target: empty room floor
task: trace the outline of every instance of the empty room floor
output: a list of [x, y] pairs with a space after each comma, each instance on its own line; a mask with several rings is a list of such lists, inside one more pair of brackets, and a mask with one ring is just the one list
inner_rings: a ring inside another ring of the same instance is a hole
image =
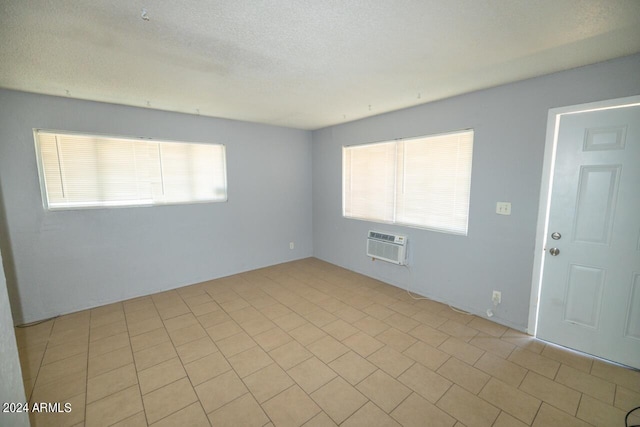
[[70, 413], [30, 413], [32, 425], [105, 426], [372, 426], [624, 426], [625, 412], [640, 404], [640, 373], [548, 345], [522, 333], [475, 316], [455, 312], [449, 306], [425, 299], [413, 299], [406, 291], [313, 258], [308, 258], [71, 314], [16, 331], [28, 402], [70, 403]]

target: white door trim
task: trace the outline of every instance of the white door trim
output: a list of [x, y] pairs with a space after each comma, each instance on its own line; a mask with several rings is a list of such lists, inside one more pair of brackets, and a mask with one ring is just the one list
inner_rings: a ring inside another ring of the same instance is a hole
[[535, 337], [538, 317], [538, 307], [545, 255], [545, 249], [551, 193], [553, 178], [559, 121], [560, 115], [611, 108], [616, 108], [629, 105], [640, 104], [640, 95], [628, 97], [550, 109], [548, 116], [540, 194], [533, 269], [531, 287], [530, 306], [527, 333]]

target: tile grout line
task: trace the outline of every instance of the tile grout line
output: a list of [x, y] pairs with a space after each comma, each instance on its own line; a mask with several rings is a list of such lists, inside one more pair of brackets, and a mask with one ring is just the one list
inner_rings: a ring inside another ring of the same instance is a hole
[[[157, 310], [166, 333], [169, 337], [169, 340], [176, 354], [176, 357], [180, 363], [182, 368], [185, 372], [185, 376], [164, 385], [163, 386], [149, 392], [148, 394], [181, 380], [185, 378], [188, 380], [198, 403], [206, 417], [209, 424], [211, 425], [211, 422], [205, 410], [192, 382], [175, 346], [169, 332], [166, 328], [165, 320], [169, 320], [181, 316], [180, 314], [167, 319], [163, 319], [158, 310], [155, 301], [152, 301]], [[186, 406], [166, 415], [162, 418], [155, 421], [157, 423], [166, 418], [190, 406], [196, 402], [192, 402]], [[197, 317], [193, 313], [190, 306], [186, 303], [180, 294], [176, 291], [177, 295], [187, 307], [196, 320], [197, 322]], [[146, 368], [147, 369], [165, 362], [165, 361]], [[141, 398], [143, 401], [143, 408], [144, 406], [144, 401], [141, 393]], [[147, 417], [146, 410], [145, 408], [145, 417]], [[147, 420], [147, 425], [149, 425], [148, 418]], [[202, 327], [199, 322], [197, 323]]]
[[[238, 399], [246, 395], [246, 394], [250, 394], [251, 396], [258, 405], [262, 411], [269, 420], [265, 425], [273, 421], [262, 407], [262, 404], [258, 402], [258, 401], [256, 397], [251, 391], [251, 390], [247, 385], [244, 380], [238, 373], [233, 366], [229, 361], [226, 355], [224, 355], [215, 342], [207, 333], [207, 337], [209, 337], [216, 346], [224, 359], [228, 363], [231, 368], [231, 369], [242, 383], [245, 388], [248, 391], [226, 403], [220, 407], [215, 409], [211, 413], [215, 412], [224, 407], [229, 405]], [[187, 377], [195, 393], [199, 403], [203, 410], [203, 411], [207, 417], [207, 419], [211, 425], [211, 421], [209, 418], [209, 413], [206, 412], [203, 407], [197, 392], [195, 392], [195, 387], [192, 382], [187, 372]], [[223, 312], [231, 318], [233, 319], [230, 315], [228, 311], [224, 309], [224, 307], [209, 294], [205, 291], [220, 308]], [[200, 326], [204, 328], [202, 324], [199, 321], [197, 316], [191, 311], [191, 307], [189, 307], [190, 311], [194, 316], [200, 325]], [[260, 369], [247, 375], [247, 377], [265, 368], [266, 367], [264, 367]], [[269, 354], [265, 351], [266, 355], [271, 359], [273, 364], [276, 364], [276, 362], [272, 360]], [[261, 348], [257, 342], [256, 345], [258, 347], [263, 351], [265, 350]], [[183, 367], [183, 369], [185, 368], [184, 363], [180, 361]], [[222, 373], [211, 379], [215, 378], [216, 378], [221, 375], [224, 373]], [[251, 339], [251, 340], [255, 342], [251, 336], [247, 334]], [[236, 292], [235, 293], [240, 297], [238, 298], [243, 298]], [[231, 335], [234, 336], [240, 334], [241, 332], [236, 333], [238, 334]], [[255, 346], [248, 349], [244, 351], [246, 351], [251, 349], [255, 347]], [[229, 338], [228, 336], [224, 339]], [[237, 324], [235, 320], [233, 321]], [[243, 332], [245, 332], [246, 333], [247, 332], [243, 330]], [[238, 354], [242, 353], [241, 351], [240, 353], [236, 353]], [[271, 364], [270, 364], [266, 366], [270, 366]], [[249, 306], [253, 307], [252, 305]], [[202, 356], [205, 357], [207, 356]], [[228, 372], [230, 371], [225, 371]]]
[[43, 365], [44, 359], [46, 352], [49, 347], [50, 338], [53, 333], [53, 327], [55, 323], [55, 319], [56, 318], [52, 319], [52, 323], [51, 328], [47, 337], [47, 340], [42, 355], [37, 371], [35, 381], [34, 379], [34, 384], [31, 390], [31, 392], [28, 401], [30, 401], [30, 398], [33, 398], [33, 393], [35, 390], [37, 384], [38, 384], [37, 380], [40, 374]]
[[[149, 425], [149, 421], [148, 418], [140, 385], [139, 371], [138, 371], [136, 362], [135, 357], [135, 353], [133, 349], [132, 337], [129, 330], [129, 321], [125, 311], [125, 322], [127, 326], [127, 332], [129, 340], [129, 344], [133, 361], [134, 369], [135, 369], [137, 382], [138, 390], [140, 396], [140, 400], [144, 414], [146, 424]], [[153, 305], [155, 311], [158, 315], [160, 317], [157, 307], [151, 296], [149, 296], [149, 299]]]
[[[349, 314], [343, 311], [349, 308], [351, 308], [365, 314], [369, 314], [363, 310], [375, 304], [379, 304], [386, 309], [390, 305], [394, 305], [398, 303], [405, 303], [406, 301], [396, 297], [399, 291], [391, 292], [392, 288], [387, 292], [379, 292], [382, 301], [378, 300], [373, 302], [362, 308], [355, 307], [348, 302], [352, 297], [354, 295], [363, 293], [360, 291], [378, 289], [382, 287], [382, 285], [370, 286], [364, 286], [358, 285], [353, 289], [358, 292], [351, 291], [347, 291], [346, 287], [349, 283], [349, 277], [351, 276], [345, 274], [344, 281], [341, 275], [334, 280], [328, 282], [321, 278], [321, 280], [337, 290], [342, 286], [345, 290], [336, 293], [334, 297], [327, 297], [334, 299], [331, 301], [321, 300], [327, 303], [322, 305], [314, 303], [315, 300], [307, 299], [312, 295], [311, 290], [314, 289], [322, 293], [327, 292], [328, 288], [319, 286], [319, 285], [314, 286], [317, 282], [310, 279], [314, 274], [318, 274], [318, 272], [323, 271], [318, 268], [311, 268], [303, 270], [301, 269], [292, 270], [297, 274], [292, 275], [284, 274], [284, 275], [277, 273], [270, 275], [277, 278], [275, 279], [281, 282], [273, 282], [277, 284], [273, 287], [265, 287], [267, 288], [260, 287], [259, 290], [264, 293], [267, 297], [272, 298], [276, 303], [284, 306], [290, 313], [294, 313], [304, 319], [306, 324], [312, 324], [325, 332], [323, 328], [316, 325], [307, 318], [308, 315], [319, 310], [314, 310], [310, 312], [307, 312], [308, 308], [306, 306], [307, 304], [311, 304], [315, 307], [321, 309], [335, 317], [335, 313], [342, 310], [344, 315]], [[505, 329], [499, 337], [493, 336], [484, 332], [480, 331], [483, 334], [488, 338], [494, 338], [500, 341], [508, 343], [512, 345], [508, 355], [504, 357], [495, 353], [485, 350], [463, 340], [464, 343], [476, 349], [481, 352], [480, 357], [477, 358], [474, 363], [470, 364], [471, 368], [476, 366], [481, 358], [486, 354], [491, 354], [492, 357], [495, 357], [505, 362], [516, 363], [509, 360], [513, 355], [515, 351], [527, 351], [546, 360], [552, 360], [559, 364], [550, 381], [564, 386], [574, 390], [580, 394], [580, 398], [578, 402], [578, 406], [573, 417], [577, 419], [576, 415], [581, 404], [585, 393], [563, 384], [556, 381], [562, 365], [572, 367], [560, 361], [543, 353], [546, 347], [543, 347], [541, 351], [536, 352], [533, 347], [529, 347], [520, 342], [515, 345], [507, 340], [510, 336], [506, 336], [508, 329]], [[264, 315], [261, 310], [254, 306], [251, 302], [252, 298], [249, 296], [253, 294], [244, 288], [250, 281], [251, 276], [241, 276], [241, 278], [244, 283], [237, 281], [229, 287], [229, 291], [232, 291], [238, 298], [243, 300], [258, 312]], [[531, 396], [540, 402], [532, 422], [538, 417], [542, 408], [542, 404], [546, 403], [540, 399], [538, 399], [531, 395], [527, 392], [519, 389], [528, 375], [533, 371], [522, 365], [515, 363], [518, 367], [524, 370], [524, 374], [515, 388], [528, 396]], [[252, 349], [256, 347], [267, 354], [272, 363], [268, 367], [272, 364], [279, 366], [277, 362], [274, 362], [270, 354], [255, 341], [254, 337], [259, 334], [250, 335], [243, 325], [244, 323], [240, 323], [232, 317], [231, 320], [243, 330], [255, 345], [251, 347]], [[54, 321], [49, 332], [49, 338], [45, 347], [35, 379], [34, 386], [31, 390], [32, 395], [36, 387], [37, 381], [42, 369], [45, 355], [48, 349], [49, 349], [50, 339], [53, 333]], [[621, 385], [616, 382], [611, 382], [610, 378], [602, 379], [613, 386], [613, 403], [610, 404], [608, 401], [602, 403], [615, 408], [615, 399], [620, 390]], [[357, 329], [357, 330], [354, 334], [359, 332], [363, 333], [367, 336], [374, 338], [382, 333], [382, 331], [376, 335], [372, 335], [365, 331], [353, 325], [359, 320], [352, 322], [348, 321], [338, 315], [333, 321], [328, 323], [329, 324], [339, 319], [343, 321], [348, 325]], [[323, 338], [319, 338], [311, 342], [304, 345], [290, 335], [291, 330], [283, 330], [279, 327], [288, 338], [301, 345], [306, 351], [310, 351], [307, 347], [313, 344]], [[239, 377], [238, 373], [234, 367], [230, 364], [230, 368], [234, 373], [243, 383], [248, 392], [243, 394], [225, 405], [223, 407], [229, 404], [239, 398], [246, 395], [248, 393], [257, 401], [255, 397], [244, 381], [244, 379]], [[352, 335], [343, 338], [343, 340], [338, 340], [330, 334], [324, 336], [328, 336], [331, 337], [339, 343], [346, 346], [350, 351], [353, 351], [358, 354], [354, 349], [344, 343], [345, 340], [349, 339]], [[283, 370], [287, 376], [292, 381], [292, 385], [269, 399], [265, 403], [274, 398], [295, 385], [299, 387], [286, 370]], [[600, 376], [593, 375], [595, 363], [592, 360], [588, 371], [584, 375], [588, 375], [601, 380]], [[417, 363], [414, 358], [409, 358], [413, 363], [397, 376], [390, 375], [394, 380], [399, 381], [397, 378]], [[95, 313], [90, 312], [89, 335], [89, 347], [91, 344], [92, 330], [91, 326], [94, 314]], [[452, 382], [447, 389], [438, 399], [435, 403], [437, 405], [446, 394], [449, 393], [455, 382]], [[190, 304], [186, 304], [189, 313], [195, 317], [200, 327], [204, 327], [200, 322], [200, 320], [191, 309]], [[393, 308], [388, 308], [396, 314], [405, 316], [405, 314], [397, 310], [403, 308], [403, 306], [399, 305]], [[89, 382], [88, 370], [89, 348], [87, 351], [87, 375], [85, 383], [85, 390], [88, 391], [88, 380]], [[212, 296], [213, 301], [219, 306], [220, 310], [227, 315], [238, 310], [226, 311]], [[181, 315], [181, 314], [170, 317], [164, 320], [160, 315], [164, 331], [167, 332], [165, 321]], [[182, 303], [186, 303], [184, 298], [188, 297], [188, 295], [183, 296], [179, 291], [172, 290], [176, 292], [176, 296], [182, 300]], [[430, 326], [416, 319], [411, 319], [418, 322], [419, 324], [411, 328], [409, 332], [423, 325]], [[172, 349], [177, 352], [177, 347], [169, 334], [169, 339]], [[412, 390], [406, 398], [404, 399], [389, 412], [391, 412], [404, 402], [411, 394], [416, 392]], [[136, 368], [136, 374], [138, 382], [138, 390], [142, 399], [140, 384], [140, 379], [138, 375], [138, 371]], [[85, 422], [86, 420], [88, 394], [85, 393]], [[430, 310], [422, 308], [421, 311], [428, 312], [435, 315], [445, 310], [443, 309], [435, 313]], [[443, 333], [449, 337], [456, 337], [447, 332], [443, 331], [438, 328], [433, 328]], [[293, 284], [296, 281], [300, 282], [302, 286], [297, 290]], [[220, 349], [207, 333], [206, 337], [212, 341], [218, 352]], [[185, 365], [177, 353], [177, 358], [183, 369], [184, 369]], [[290, 370], [310, 359], [308, 358], [289, 368]], [[324, 366], [333, 371], [328, 362], [321, 361]], [[286, 292], [292, 292], [293, 297], [289, 298], [285, 298]], [[129, 332], [129, 321], [126, 316], [126, 311], [125, 314], [125, 322]], [[128, 331], [129, 346], [132, 347], [132, 338]], [[156, 302], [151, 297], [151, 300], [154, 305], [156, 313], [158, 313]], [[487, 381], [477, 394], [481, 393], [486, 387], [489, 381]], [[395, 298], [396, 303], [385, 299], [382, 297]], [[452, 356], [457, 359], [455, 355], [444, 352], [448, 354], [447, 360], [450, 360]], [[374, 373], [371, 373], [357, 383], [359, 384]], [[189, 381], [192, 388], [194, 388], [190, 378], [187, 373], [186, 377]], [[374, 316], [370, 316], [377, 319], [389, 326], [389, 325], [385, 320], [378, 319]], [[385, 371], [374, 363], [376, 367], [374, 374], [377, 370]], [[440, 351], [444, 351], [439, 348], [443, 343], [438, 344], [440, 345], [433, 347]], [[273, 349], [270, 350], [272, 351], [289, 343], [284, 343]], [[228, 364], [228, 358], [221, 352], [220, 353]], [[490, 379], [493, 378], [499, 379], [486, 372], [479, 370], [489, 375]], [[245, 376], [245, 378], [255, 373], [261, 371], [260, 369]], [[196, 393], [196, 396], [198, 400], [201, 408], [202, 408], [202, 403]], [[376, 403], [369, 399], [363, 405], [364, 407], [370, 400], [377, 407]], [[380, 348], [368, 355], [368, 357], [380, 350]], [[202, 356], [190, 362], [193, 362], [207, 356]], [[193, 340], [186, 343], [182, 343], [181, 345], [185, 345], [196, 340]], [[383, 342], [386, 347], [395, 348], [390, 346], [384, 342]], [[449, 319], [444, 322], [452, 321], [457, 322], [453, 319]], [[399, 352], [402, 356], [407, 357], [403, 352]], [[420, 338], [415, 342], [424, 342]], [[366, 356], [362, 358], [368, 361], [371, 363]], [[319, 389], [325, 386], [328, 382], [320, 386]], [[266, 332], [272, 329], [268, 329], [259, 333]], [[342, 283], [339, 285], [333, 285], [333, 283]], [[345, 420], [352, 416], [354, 414], [350, 414]], [[302, 315], [301, 312], [306, 312], [306, 315]], [[109, 325], [110, 324], [100, 325], [100, 327]], [[354, 413], [360, 410], [362, 406], [354, 412]], [[210, 296], [212, 295], [205, 291], [206, 294]], [[287, 314], [278, 316], [276, 317], [279, 318]], [[305, 392], [306, 396], [310, 397], [310, 395]], [[603, 402], [600, 399], [596, 398], [599, 402]], [[505, 411], [500, 411], [498, 416]], [[340, 378], [342, 378], [339, 374], [335, 374]], [[258, 404], [262, 409], [262, 404], [258, 403]], [[108, 338], [112, 335], [107, 336], [102, 338]], [[406, 333], [402, 330], [400, 331], [406, 335]], [[351, 387], [356, 388], [357, 384]], [[311, 352], [313, 354], [311, 357], [317, 356]], [[494, 405], [488, 402], [486, 402], [492, 406]], [[388, 415], [389, 415], [386, 411], [382, 411]], [[317, 414], [310, 418], [310, 419], [318, 415]], [[395, 320], [398, 320], [396, 318], [393, 323], [396, 324]], [[269, 306], [264, 306], [261, 308], [268, 307]], [[170, 311], [168, 307], [166, 311]], [[406, 317], [412, 318], [410, 315]], [[136, 367], [134, 359], [134, 367]], [[144, 409], [144, 401], [143, 404], [143, 411]], [[270, 418], [267, 414], [267, 418], [270, 419]], [[416, 314], [421, 312], [419, 310]], [[281, 271], [287, 271], [286, 269]], [[263, 277], [269, 277], [268, 275]], [[304, 279], [305, 276], [308, 279]], [[269, 280], [273, 280], [270, 277]], [[232, 301], [231, 299], [226, 301]], [[291, 307], [297, 307], [294, 309]], [[152, 366], [158, 366], [156, 364]], [[543, 377], [549, 378], [547, 377], [543, 375]], [[145, 418], [146, 416], [146, 410], [145, 412]], [[272, 320], [269, 316], [270, 321]], [[551, 406], [555, 408], [552, 404]], [[243, 353], [241, 352], [236, 354]], [[322, 326], [328, 325], [326, 324]], [[461, 361], [465, 363], [467, 362]], [[433, 372], [437, 372], [437, 370]]]
[[89, 380], [89, 365], [91, 342], [91, 323], [92, 313], [93, 312], [89, 311], [89, 323], [88, 327], [89, 331], [87, 339], [88, 340], [87, 345], [87, 351], [86, 370], [85, 393], [84, 416], [83, 420], [85, 425], [87, 424], [87, 415], [88, 411], [87, 411], [89, 403], [88, 400], [88, 394], [89, 390], [88, 386]]
[[[27, 403], [33, 398], [33, 394], [38, 384], [38, 379], [40, 375], [46, 353], [46, 352], [49, 347], [50, 340], [53, 333], [53, 330], [57, 317], [52, 319], [51, 328], [48, 335], [44, 350], [42, 354], [42, 357], [40, 361], [32, 389], [31, 388], [30, 399], [27, 399]], [[29, 410], [29, 417], [31, 422], [33, 412]], [[85, 391], [86, 389], [86, 383], [85, 385]], [[35, 420], [35, 415], [33, 417]], [[86, 405], [85, 410], [86, 412]]]
[[[211, 426], [211, 422], [203, 406], [199, 396], [193, 383], [187, 371], [184, 363], [181, 358], [179, 353], [178, 352], [174, 345], [174, 350], [176, 350], [176, 353], [183, 370], [185, 371], [185, 376], [189, 382], [195, 394], [199, 405], [205, 415], [210, 426]], [[206, 333], [206, 328], [202, 325], [198, 319], [198, 315], [197, 317], [191, 310], [191, 308], [187, 303], [187, 306], [196, 319], [198, 323], [205, 331]], [[220, 351], [219, 349], [211, 337], [207, 334], [207, 336], [218, 349], [218, 351]], [[208, 356], [209, 355], [206, 355], [194, 360], [189, 363], [191, 363], [201, 359]], [[223, 309], [216, 301], [216, 303], [220, 308], [220, 310], [224, 310]], [[207, 293], [207, 295], [212, 296]], [[183, 301], [184, 303], [184, 298]], [[164, 320], [163, 323], [164, 325]], [[190, 404], [191, 405], [194, 403]]]

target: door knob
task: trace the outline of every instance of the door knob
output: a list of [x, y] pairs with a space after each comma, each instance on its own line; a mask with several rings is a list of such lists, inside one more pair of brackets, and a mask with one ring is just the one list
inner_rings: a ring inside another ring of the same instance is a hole
[[549, 251], [552, 256], [557, 256], [560, 252], [561, 251], [557, 248], [551, 248]]

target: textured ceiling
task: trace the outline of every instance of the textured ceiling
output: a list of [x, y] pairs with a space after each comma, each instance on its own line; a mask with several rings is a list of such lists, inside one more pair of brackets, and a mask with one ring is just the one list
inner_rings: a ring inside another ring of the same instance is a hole
[[226, 0], [211, 1], [183, 0], [0, 0], [0, 87], [49, 94], [301, 128], [315, 129], [488, 87], [640, 52], [640, 0], [424, 0], [418, 1], [366, 0], [272, 0], [268, 1]]

